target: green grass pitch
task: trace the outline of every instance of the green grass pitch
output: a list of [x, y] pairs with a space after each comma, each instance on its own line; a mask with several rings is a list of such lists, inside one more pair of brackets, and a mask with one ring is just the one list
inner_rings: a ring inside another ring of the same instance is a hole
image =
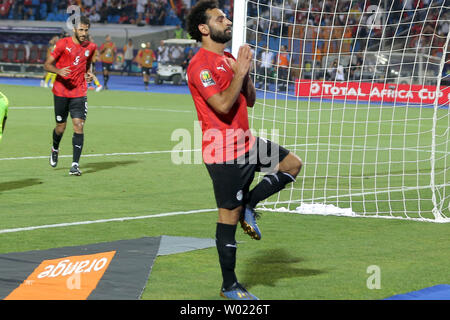
[[[61, 144], [61, 157], [57, 168], [51, 168], [48, 163], [53, 125], [52, 93], [45, 88], [2, 85], [0, 90], [9, 97], [11, 104], [7, 126], [0, 148], [0, 230], [65, 223], [150, 215], [162, 213], [216, 208], [211, 181], [203, 164], [173, 164], [171, 151], [177, 142], [170, 139], [174, 130], [182, 128], [192, 132], [196, 115], [191, 97], [186, 95], [110, 91], [88, 94], [89, 110], [85, 130], [85, 144], [80, 164], [84, 174], [80, 177], [69, 176], [72, 129], [69, 125]], [[450, 225], [410, 221], [306, 215], [264, 212], [259, 222], [263, 237], [261, 241], [253, 241], [238, 228], [237, 276], [253, 294], [262, 299], [379, 299], [439, 284], [449, 283], [448, 273]], [[24, 251], [162, 235], [214, 238], [217, 212], [212, 211], [164, 217], [33, 230], [0, 234], [0, 253]], [[220, 299], [221, 276], [216, 249], [212, 248], [187, 253], [157, 257], [142, 298], [147, 299]], [[370, 276], [370, 266], [378, 266], [380, 271], [380, 288], [369, 290], [367, 283]], [[294, 141], [300, 145], [322, 141]], [[310, 163], [321, 154], [317, 153], [308, 159]], [[303, 183], [298, 179], [295, 187], [300, 189]], [[351, 115], [340, 115], [351, 122]], [[341, 182], [348, 188], [348, 179]], [[268, 111], [264, 118], [271, 118]]]

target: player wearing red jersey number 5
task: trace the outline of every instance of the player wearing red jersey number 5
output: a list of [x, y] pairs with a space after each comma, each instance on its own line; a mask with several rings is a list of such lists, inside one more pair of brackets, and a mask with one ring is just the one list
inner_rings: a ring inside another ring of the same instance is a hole
[[44, 64], [45, 71], [56, 73], [57, 75], [52, 91], [54, 95], [54, 106], [56, 125], [53, 131], [53, 144], [50, 159], [50, 165], [55, 168], [58, 161], [59, 145], [66, 127], [67, 119], [69, 112], [71, 117], [74, 131], [72, 140], [73, 150], [73, 161], [69, 174], [78, 176], [82, 174], [79, 168], [79, 162], [84, 142], [84, 132], [83, 130], [87, 114], [87, 82], [91, 82], [93, 78], [93, 74], [91, 70], [93, 56], [97, 48], [95, 44], [88, 41], [88, 34], [90, 23], [88, 18], [81, 16], [74, 25], [73, 36], [60, 39], [56, 44], [55, 48]]

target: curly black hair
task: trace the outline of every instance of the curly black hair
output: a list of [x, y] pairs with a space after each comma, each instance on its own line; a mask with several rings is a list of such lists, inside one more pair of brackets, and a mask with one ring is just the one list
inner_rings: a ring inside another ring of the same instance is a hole
[[202, 40], [202, 35], [198, 28], [199, 24], [206, 24], [209, 18], [206, 13], [207, 9], [208, 10], [219, 8], [218, 0], [201, 0], [195, 4], [191, 9], [186, 19], [187, 23], [187, 30], [191, 37], [199, 42]]

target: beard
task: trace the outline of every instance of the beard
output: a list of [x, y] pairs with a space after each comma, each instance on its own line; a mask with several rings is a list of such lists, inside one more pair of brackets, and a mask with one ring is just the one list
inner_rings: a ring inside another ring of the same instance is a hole
[[218, 43], [224, 44], [231, 40], [232, 39], [232, 35], [230, 31], [230, 33], [227, 33], [228, 30], [231, 30], [231, 28], [227, 28], [226, 30], [222, 31], [217, 30], [211, 27], [210, 28], [210, 36], [212, 40]]
[[74, 34], [76, 38], [80, 44], [87, 40], [88, 38], [86, 35], [85, 37], [84, 35], [83, 40], [81, 38], [79, 34], [75, 31]]

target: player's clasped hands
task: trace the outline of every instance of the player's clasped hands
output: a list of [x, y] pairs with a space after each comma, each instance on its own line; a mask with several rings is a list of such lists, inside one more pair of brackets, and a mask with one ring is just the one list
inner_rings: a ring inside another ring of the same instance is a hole
[[231, 59], [230, 58], [228, 62], [231, 67], [232, 68], [235, 75], [236, 76], [242, 76], [242, 77], [246, 76], [250, 68], [253, 56], [253, 53], [249, 45], [245, 44], [239, 48], [239, 49], [236, 61], [235, 61]]

